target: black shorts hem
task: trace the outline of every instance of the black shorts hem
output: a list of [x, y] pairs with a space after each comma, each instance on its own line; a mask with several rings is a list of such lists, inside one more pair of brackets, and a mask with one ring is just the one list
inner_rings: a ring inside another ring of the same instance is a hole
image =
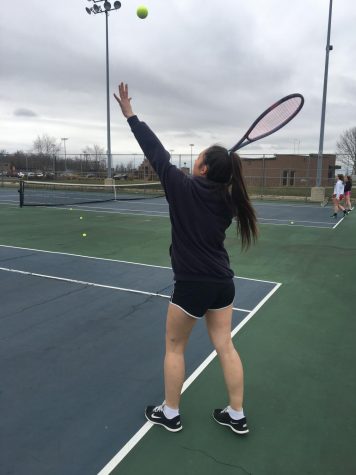
[[185, 313], [193, 318], [200, 318], [204, 317], [207, 311], [210, 310], [218, 311], [228, 307], [233, 304], [235, 295], [235, 289], [234, 282], [231, 278], [229, 281], [216, 283], [217, 282], [197, 281], [179, 281], [175, 282], [171, 299], [171, 303], [182, 309]]

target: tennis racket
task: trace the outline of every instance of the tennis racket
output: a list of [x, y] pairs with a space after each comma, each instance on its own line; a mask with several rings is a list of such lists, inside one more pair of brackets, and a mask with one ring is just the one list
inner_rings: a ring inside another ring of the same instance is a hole
[[300, 93], [295, 93], [286, 96], [272, 105], [259, 116], [253, 123], [245, 134], [229, 151], [234, 152], [256, 141], [274, 133], [283, 127], [293, 119], [301, 110], [304, 104], [304, 98]]

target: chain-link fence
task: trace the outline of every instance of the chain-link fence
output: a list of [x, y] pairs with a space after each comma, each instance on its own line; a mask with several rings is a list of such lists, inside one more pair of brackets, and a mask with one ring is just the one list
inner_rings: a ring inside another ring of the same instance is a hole
[[[312, 187], [316, 186], [316, 181], [318, 162], [318, 154], [241, 154], [244, 177], [251, 196], [265, 198], [292, 198], [302, 200], [310, 199]], [[37, 154], [27, 154], [19, 152], [15, 154], [1, 154], [0, 159], [0, 165], [1, 183], [7, 178], [13, 179], [20, 178], [31, 180], [46, 180], [88, 182], [99, 183], [108, 177], [107, 162], [107, 154], [55, 154], [51, 155]], [[134, 153], [130, 154], [113, 154], [111, 176], [117, 181], [136, 182], [157, 181], [158, 177], [143, 154]], [[323, 154], [322, 161], [321, 186], [326, 188], [326, 195], [331, 193], [335, 180], [335, 176], [338, 171], [349, 172], [354, 170], [355, 163], [348, 157], [343, 157], [332, 154]], [[188, 154], [175, 154], [171, 151], [171, 163], [187, 174], [191, 173], [197, 155], [192, 153]], [[346, 171], [345, 164], [349, 166]]]

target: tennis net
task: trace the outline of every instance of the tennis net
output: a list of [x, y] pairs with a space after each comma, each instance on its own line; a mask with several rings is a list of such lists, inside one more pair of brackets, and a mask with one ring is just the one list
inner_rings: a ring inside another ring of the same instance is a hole
[[34, 181], [21, 180], [19, 192], [20, 196], [20, 206], [61, 206], [90, 203], [110, 201], [118, 201], [139, 200], [156, 198], [164, 196], [164, 192], [161, 183], [152, 182], [140, 184], [112, 185], [82, 184], [66, 183]]

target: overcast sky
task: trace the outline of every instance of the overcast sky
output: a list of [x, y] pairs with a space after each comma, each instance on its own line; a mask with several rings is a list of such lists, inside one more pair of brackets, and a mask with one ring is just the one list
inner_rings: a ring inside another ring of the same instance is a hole
[[[167, 149], [179, 153], [190, 153], [189, 144], [194, 144], [194, 153], [216, 142], [230, 147], [236, 142], [260, 112], [280, 97], [293, 92], [301, 92], [305, 97], [305, 106], [297, 118], [281, 131], [247, 148], [243, 152], [286, 153], [318, 153], [327, 31], [329, 0], [223, 0], [219, 2], [210, 0], [122, 0], [122, 9], [109, 15], [110, 71], [110, 88], [113, 93], [121, 80], [129, 83], [134, 112], [155, 131]], [[18, 150], [30, 151], [37, 136], [47, 134], [56, 138], [67, 137], [67, 153], [80, 153], [86, 146], [99, 145], [106, 149], [105, 14], [88, 15], [84, 8], [93, 4], [86, 0], [19, 0], [3, 4], [0, 19], [0, 148], [12, 152]], [[347, 129], [356, 126], [356, 2], [352, 0], [339, 0], [333, 4], [331, 42], [334, 47], [330, 54], [324, 152], [335, 152], [337, 138]], [[141, 152], [115, 102], [111, 97], [111, 120], [112, 154]], [[142, 2], [149, 8], [149, 16], [144, 20], [137, 19], [136, 8]]]

